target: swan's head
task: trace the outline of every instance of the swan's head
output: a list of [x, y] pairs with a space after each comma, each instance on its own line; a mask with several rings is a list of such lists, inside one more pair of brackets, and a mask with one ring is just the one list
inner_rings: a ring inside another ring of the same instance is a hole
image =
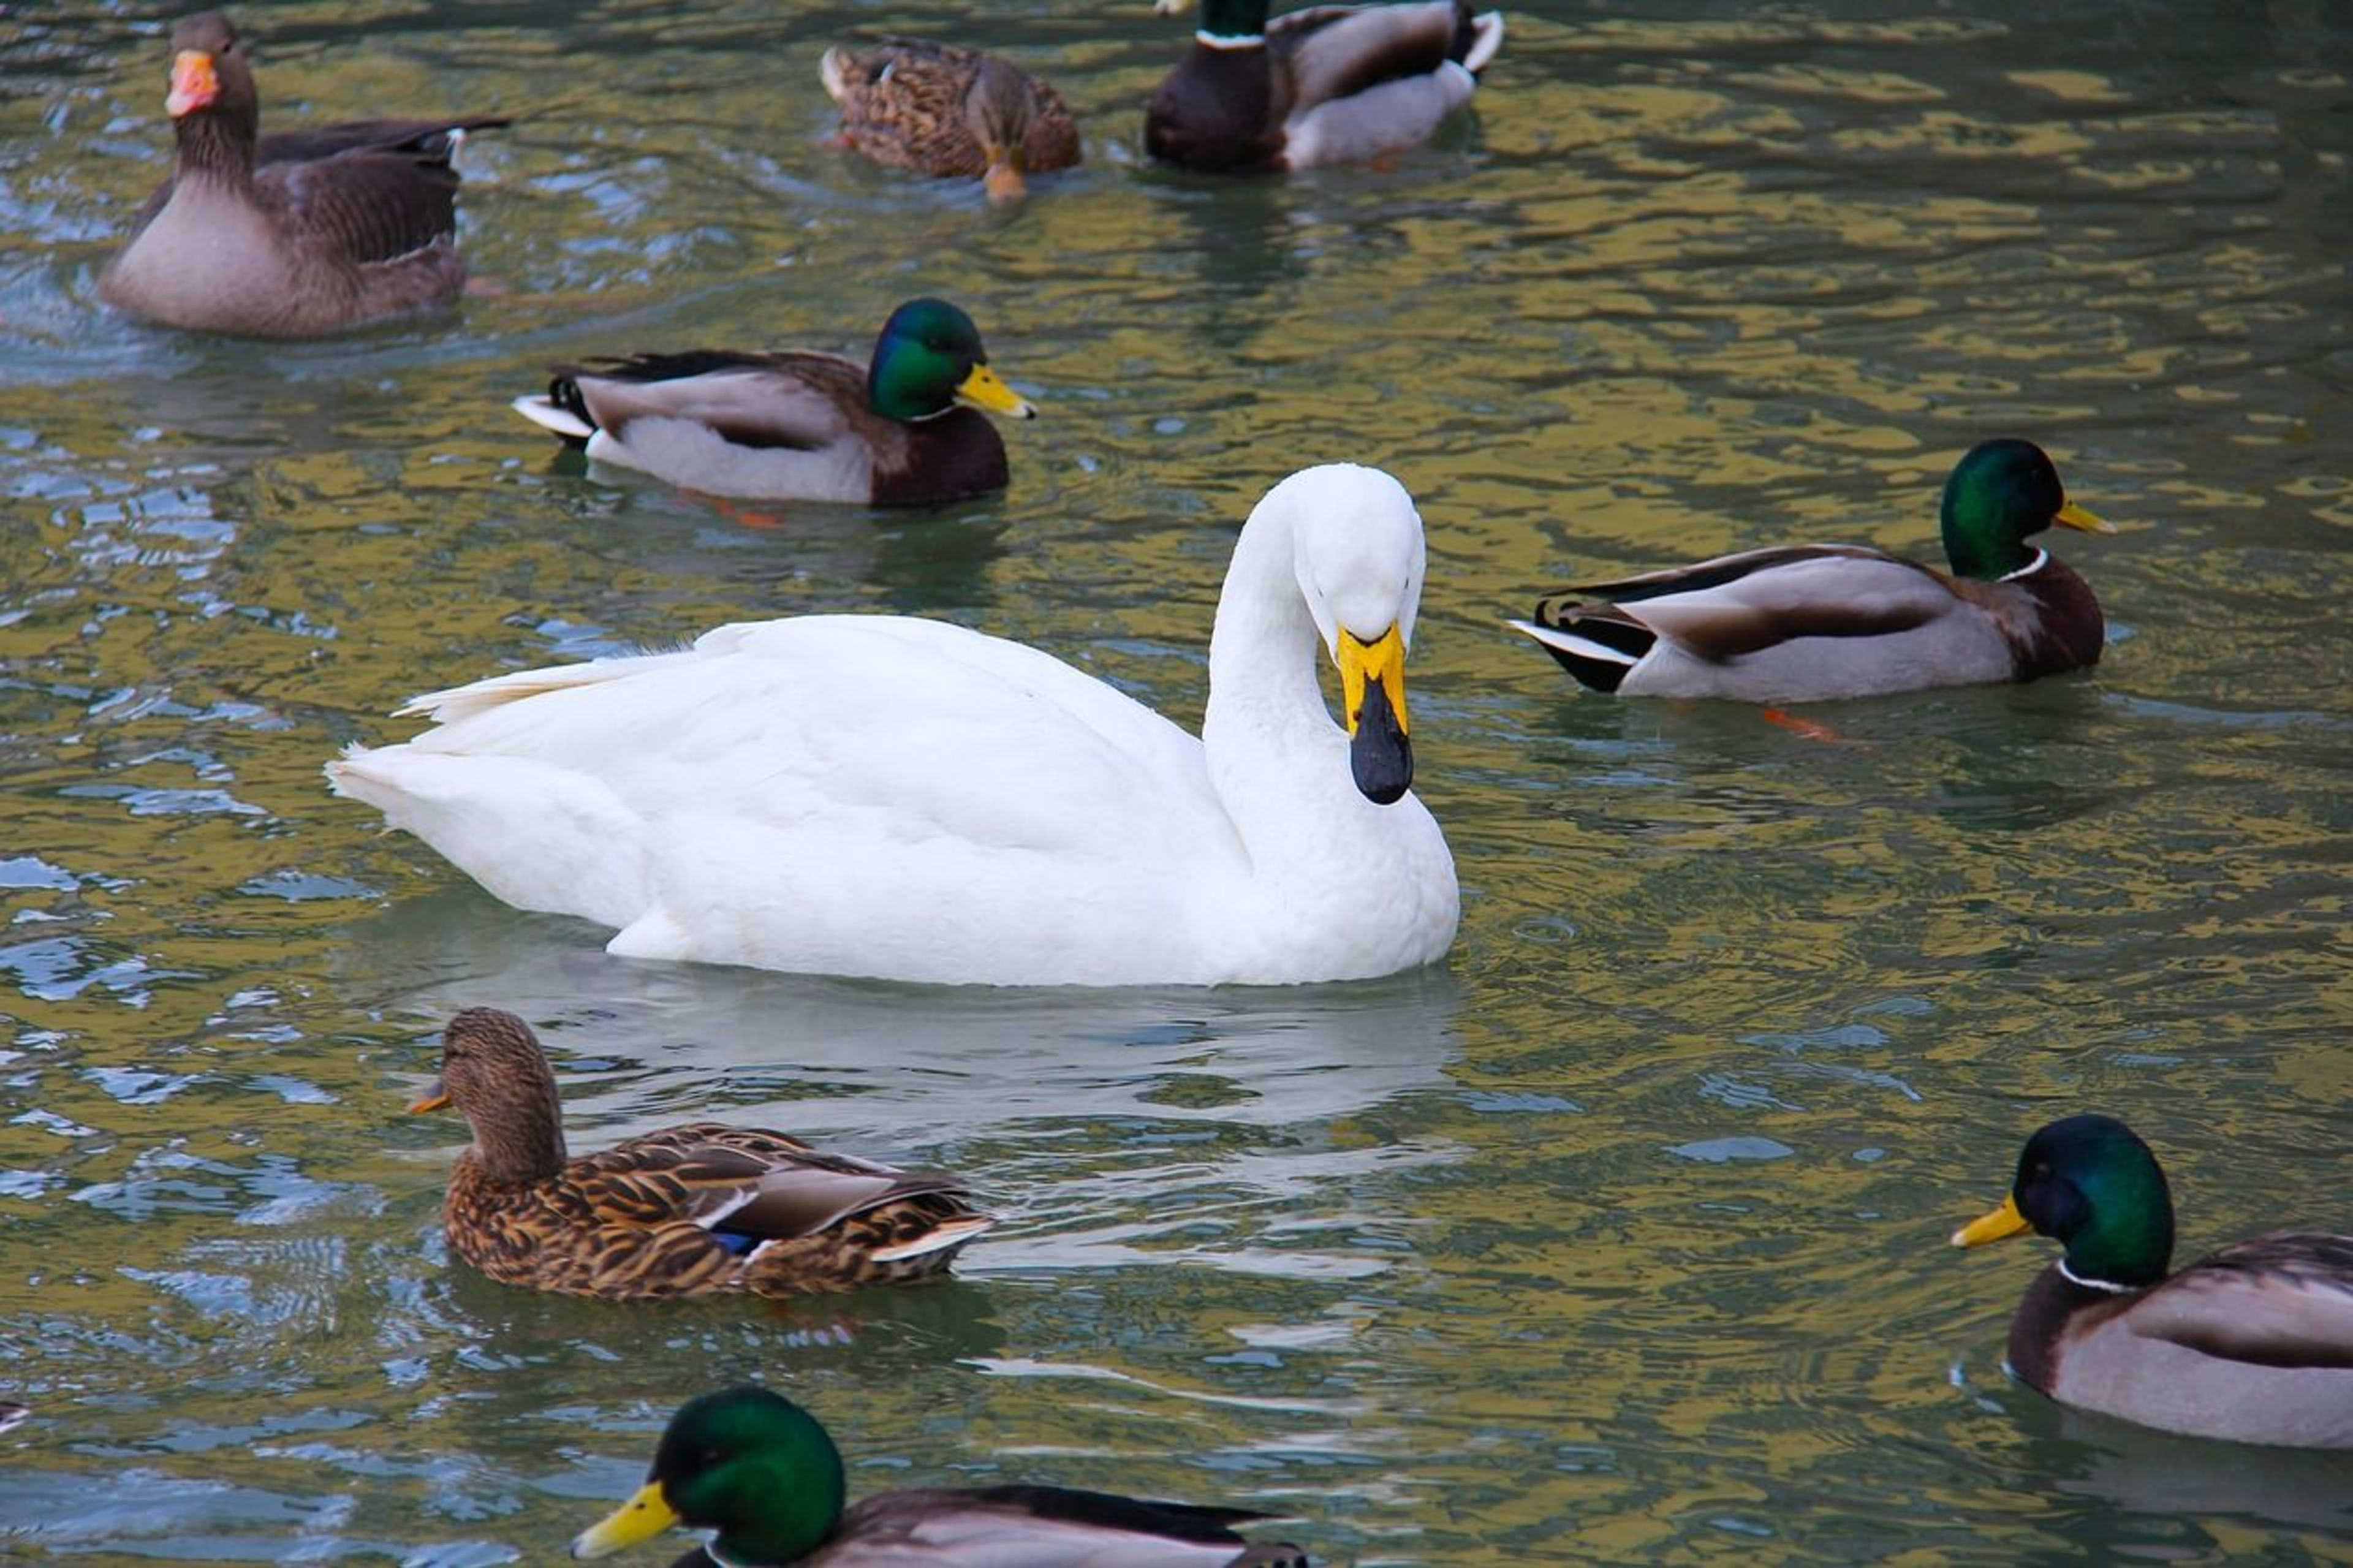
[[1412, 782], [1412, 758], [1403, 672], [1424, 577], [1425, 553], [1421, 523], [1409, 494], [1393, 477], [1377, 468], [1337, 463], [1304, 469], [1276, 484], [1258, 510], [1281, 509], [1290, 513], [1295, 574], [1302, 596], [1343, 680], [1343, 721], [1350, 736], [1352, 773], [1359, 791], [1376, 804], [1388, 805], [1404, 795]]

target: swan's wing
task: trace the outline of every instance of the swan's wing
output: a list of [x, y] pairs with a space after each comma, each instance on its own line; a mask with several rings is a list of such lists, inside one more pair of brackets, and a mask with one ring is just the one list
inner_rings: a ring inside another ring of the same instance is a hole
[[514, 759], [596, 784], [625, 809], [649, 818], [694, 817], [887, 837], [907, 844], [936, 838], [1001, 848], [1132, 852], [1134, 824], [1160, 808], [1173, 830], [1198, 831], [1207, 771], [1198, 740], [1113, 689], [1036, 649], [931, 620], [862, 616], [803, 617], [719, 627], [687, 650], [507, 676], [417, 700], [443, 722], [410, 744], [422, 752]]

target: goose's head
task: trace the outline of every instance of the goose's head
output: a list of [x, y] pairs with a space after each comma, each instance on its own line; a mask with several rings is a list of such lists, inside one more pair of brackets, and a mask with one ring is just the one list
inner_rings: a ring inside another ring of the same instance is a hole
[[1343, 721], [1350, 737], [1352, 773], [1359, 792], [1377, 804], [1392, 804], [1412, 784], [1412, 756], [1403, 672], [1426, 569], [1422, 524], [1409, 495], [1399, 482], [1383, 470], [1338, 463], [1301, 470], [1277, 484], [1260, 503], [1260, 510], [1281, 509], [1290, 512], [1294, 574], [1306, 607], [1343, 680]]
[[166, 104], [168, 112], [185, 136], [223, 132], [250, 143], [258, 132], [259, 100], [255, 79], [232, 25], [221, 12], [206, 11], [185, 18], [174, 26], [172, 42], [174, 58]]

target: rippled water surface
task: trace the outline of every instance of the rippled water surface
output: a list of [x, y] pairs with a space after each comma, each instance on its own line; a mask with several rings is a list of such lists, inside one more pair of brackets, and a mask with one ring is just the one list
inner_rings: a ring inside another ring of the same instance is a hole
[[[1139, 106], [1186, 37], [1139, 5], [247, 5], [270, 121], [459, 108], [523, 117], [470, 147], [465, 230], [482, 287], [455, 316], [290, 348], [173, 336], [101, 314], [90, 290], [112, 235], [165, 166], [162, 19], [73, 0], [0, 20], [0, 1391], [36, 1415], [0, 1440], [0, 1554], [90, 1560], [539, 1562], [637, 1479], [662, 1415], [687, 1391], [758, 1376], [818, 1407], [849, 1455], [854, 1487], [1034, 1478], [1297, 1512], [1290, 1532], [1337, 1563], [2335, 1556], [2353, 1554], [2353, 1461], [2184, 1442], [2058, 1412], [2001, 1374], [2003, 1325], [2044, 1244], [1955, 1254], [1946, 1235], [2000, 1194], [2024, 1132], [2076, 1108], [2126, 1114], [2168, 1159], [2189, 1251], [2277, 1223], [2348, 1224], [2348, 765], [2353, 759], [2342, 563], [2353, 537], [2353, 26], [2338, 5], [1521, 5], [1472, 117], [1388, 166], [1222, 184], [1145, 166]], [[1466, 921], [1443, 971], [1280, 992], [931, 990], [609, 960], [588, 925], [511, 912], [320, 781], [337, 746], [400, 737], [399, 700], [473, 674], [680, 638], [728, 619], [840, 608], [935, 614], [1040, 644], [1190, 721], [1232, 529], [1272, 479], [1330, 458], [1390, 467], [1419, 496], [1433, 553], [1414, 667], [1420, 786], [1460, 859]], [[448, 1263], [435, 1213], [461, 1123], [403, 1115], [455, 1006], [522, 1010], [551, 1042], [578, 1144], [713, 1114], [965, 1171], [1012, 1217], [947, 1286], [788, 1306], [607, 1307], [508, 1291]], [[1793, 729], [1746, 710], [1593, 698], [1498, 625], [1542, 588], [1745, 546], [1830, 536], [1933, 553], [1936, 487], [1971, 441], [2033, 435], [2119, 535], [2061, 542], [2108, 605], [2112, 645], [2095, 677], [1820, 708]], [[569, 462], [503, 407], [556, 357], [702, 342], [864, 349], [892, 302], [923, 291], [961, 300], [1042, 419], [1010, 430], [1011, 493], [930, 513], [790, 507], [748, 517]], [[1086, 122], [1088, 163], [1010, 213], [845, 159], [815, 77], [823, 44], [878, 24], [989, 39], [1055, 79]]]

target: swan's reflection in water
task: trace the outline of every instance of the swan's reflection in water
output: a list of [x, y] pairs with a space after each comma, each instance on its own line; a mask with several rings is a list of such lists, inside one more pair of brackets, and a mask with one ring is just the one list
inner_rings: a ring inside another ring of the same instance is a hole
[[466, 1005], [517, 1010], [542, 1032], [564, 1084], [567, 1128], [577, 1150], [706, 1115], [780, 1128], [820, 1144], [963, 1171], [1008, 1218], [960, 1268], [966, 1276], [1166, 1261], [1171, 1252], [1221, 1269], [1333, 1279], [1381, 1271], [1392, 1263], [1412, 1218], [1380, 1195], [1397, 1188], [1367, 1175], [1452, 1157], [1444, 1143], [1353, 1125], [1394, 1100], [1445, 1087], [1461, 993], [1443, 969], [1366, 983], [1285, 988], [1016, 989], [917, 986], [609, 958], [587, 924], [516, 913], [468, 888], [406, 902], [351, 928], [347, 978], [390, 1017], [415, 1017], [419, 1079], [436, 1067], [439, 1022]]

